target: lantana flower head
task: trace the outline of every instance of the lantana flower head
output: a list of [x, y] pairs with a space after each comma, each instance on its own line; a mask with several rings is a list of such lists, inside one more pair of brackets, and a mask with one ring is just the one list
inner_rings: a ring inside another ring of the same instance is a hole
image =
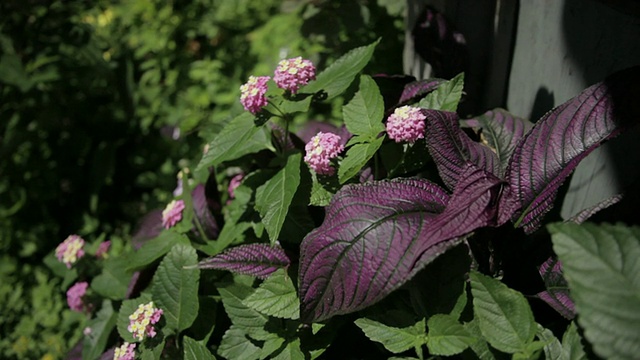
[[306, 154], [304, 160], [314, 172], [320, 175], [333, 175], [336, 169], [332, 166], [331, 161], [339, 156], [340, 153], [344, 150], [344, 146], [342, 145], [340, 136], [332, 133], [319, 132], [306, 144], [305, 148]]
[[81, 258], [85, 255], [84, 249], [85, 241], [80, 236], [76, 235], [70, 235], [56, 248], [55, 253], [58, 260], [62, 262], [69, 268]]
[[295, 94], [299, 88], [305, 85], [310, 81], [315, 79], [316, 75], [316, 69], [312, 62], [301, 57], [296, 57], [296, 58], [281, 60], [276, 68], [275, 73], [274, 80], [277, 86], [283, 89], [291, 91], [291, 93]]
[[114, 355], [113, 360], [134, 360], [135, 358], [135, 351], [136, 345], [137, 344], [133, 343], [124, 342], [121, 346], [116, 348], [114, 352]]
[[88, 282], [78, 282], [73, 285], [66, 293], [68, 306], [71, 310], [79, 312], [83, 312], [87, 307], [83, 300], [84, 295], [85, 296], [88, 286]]
[[162, 220], [163, 226], [167, 229], [174, 226], [182, 219], [182, 213], [185, 207], [184, 200], [172, 200], [165, 208], [162, 213]]
[[128, 331], [132, 333], [134, 338], [141, 341], [147, 336], [152, 338], [156, 336], [156, 331], [153, 325], [157, 323], [163, 313], [162, 309], [155, 308], [153, 301], [146, 304], [140, 304], [135, 312], [129, 316], [130, 324], [129, 322]]
[[250, 76], [248, 81], [240, 87], [241, 95], [240, 101], [245, 109], [255, 115], [257, 113], [268, 103], [266, 96], [267, 87], [267, 83], [271, 78], [268, 76], [262, 76], [258, 77], [254, 76]]
[[386, 131], [389, 136], [389, 138], [397, 142], [402, 142], [413, 143], [420, 139], [424, 138], [425, 134], [425, 121], [426, 117], [419, 108], [411, 106], [403, 106], [398, 108], [388, 117], [386, 125]]

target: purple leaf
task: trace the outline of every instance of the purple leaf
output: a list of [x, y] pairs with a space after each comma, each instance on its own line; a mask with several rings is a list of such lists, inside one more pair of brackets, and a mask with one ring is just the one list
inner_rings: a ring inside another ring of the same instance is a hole
[[231, 248], [222, 253], [212, 257], [205, 259], [198, 263], [197, 267], [201, 269], [213, 269], [229, 271], [235, 273], [254, 276], [261, 279], [265, 279], [272, 273], [281, 268], [285, 268], [290, 265], [290, 261], [283, 249], [278, 246], [271, 246], [268, 244], [248, 244]]
[[533, 127], [533, 123], [527, 120], [517, 117], [505, 110], [498, 108], [487, 112], [473, 119], [464, 120], [465, 124], [472, 127], [482, 128], [481, 135], [485, 143], [493, 149], [498, 159], [500, 166], [500, 172], [495, 174], [502, 177], [511, 156], [519, 140]]
[[462, 172], [468, 162], [472, 163], [488, 172], [496, 174], [500, 174], [500, 166], [497, 156], [489, 147], [473, 141], [463, 132], [458, 123], [457, 113], [426, 109], [422, 111], [426, 116], [426, 140], [430, 153], [436, 164], [440, 175], [446, 186], [450, 189], [455, 188]]
[[219, 228], [216, 220], [211, 211], [210, 201], [205, 194], [205, 186], [199, 183], [192, 191], [192, 198], [195, 216], [196, 216], [206, 235], [210, 239], [216, 239], [219, 233]]
[[134, 234], [132, 238], [132, 243], [133, 247], [137, 250], [145, 243], [149, 240], [154, 238], [158, 236], [162, 231], [164, 229], [162, 223], [162, 209], [155, 209], [144, 216], [140, 221]]
[[575, 307], [573, 302], [569, 295], [569, 287], [563, 275], [561, 262], [557, 259], [551, 257], [542, 264], [539, 268], [539, 272], [545, 284], [547, 290], [537, 294], [538, 298], [544, 301], [557, 311], [564, 317], [570, 320], [575, 317]]
[[427, 79], [415, 81], [406, 85], [402, 93], [398, 102], [400, 104], [404, 104], [418, 99], [426, 95], [434, 90], [441, 84], [447, 80], [435, 78], [430, 78], [432, 79]]
[[559, 187], [583, 158], [605, 141], [617, 135], [628, 126], [640, 119], [637, 99], [640, 95], [640, 66], [617, 73], [609, 78], [586, 89], [581, 94], [552, 110], [540, 119], [518, 145], [514, 151], [507, 170], [506, 178], [510, 185], [502, 200], [516, 202], [519, 209], [512, 217], [517, 227], [523, 227], [526, 233], [531, 233], [538, 228], [543, 217], [552, 207]]
[[492, 224], [495, 218], [492, 203], [496, 201], [501, 180], [469, 164], [464, 170], [464, 179], [451, 198], [438, 186], [422, 179], [398, 179], [346, 186], [336, 194], [328, 208], [325, 220], [321, 226], [310, 233], [301, 244], [300, 276], [301, 319], [306, 322], [320, 321], [336, 315], [349, 313], [366, 307], [380, 300], [409, 280], [422, 268], [441, 254], [461, 241], [463, 236], [479, 227]]

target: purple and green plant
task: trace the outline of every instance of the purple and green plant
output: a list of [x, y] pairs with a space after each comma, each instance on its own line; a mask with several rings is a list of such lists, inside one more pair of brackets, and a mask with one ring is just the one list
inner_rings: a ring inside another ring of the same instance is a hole
[[[442, 356], [493, 359], [508, 355], [518, 359], [586, 357], [581, 340], [590, 343], [596, 356], [630, 358], [640, 349], [638, 310], [640, 235], [634, 226], [561, 223], [552, 211], [562, 185], [581, 160], [601, 144], [637, 124], [640, 114], [632, 99], [638, 95], [639, 67], [619, 72], [594, 85], [532, 123], [499, 108], [470, 119], [461, 119], [456, 112], [464, 90], [463, 73], [450, 80], [434, 79], [408, 82], [404, 79], [364, 74], [378, 42], [352, 50], [318, 73], [310, 61], [296, 58], [282, 61], [274, 77], [260, 73], [241, 88], [244, 111], [237, 114], [209, 142], [196, 168], [181, 171], [184, 190], [173, 200], [162, 220], [166, 228], [138, 249], [107, 260], [90, 286], [105, 298], [90, 324], [98, 341], [84, 343], [90, 354], [100, 353], [108, 346], [127, 350], [132, 342], [142, 357], [181, 356], [185, 358], [269, 359], [304, 359], [348, 357], [348, 350], [336, 348], [343, 338], [379, 343], [383, 346], [357, 349], [360, 358], [394, 356], [410, 359]], [[154, 324], [152, 338], [134, 338], [129, 329], [135, 309], [149, 302], [163, 313]], [[328, 104], [342, 108], [319, 126], [308, 119]], [[395, 79], [404, 82], [394, 93], [386, 87]], [[120, 338], [115, 342], [106, 340], [115, 328]], [[581, 222], [596, 210], [577, 214]], [[308, 128], [318, 129], [319, 136], [308, 135]], [[92, 274], [75, 272], [84, 281]], [[107, 290], [111, 280], [116, 291]]]

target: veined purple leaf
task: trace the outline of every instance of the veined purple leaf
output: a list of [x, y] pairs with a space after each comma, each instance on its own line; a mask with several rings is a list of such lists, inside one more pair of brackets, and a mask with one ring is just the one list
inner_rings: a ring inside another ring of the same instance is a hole
[[458, 115], [454, 112], [450, 112], [424, 109], [423, 112], [426, 116], [426, 139], [430, 154], [436, 163], [440, 176], [449, 189], [454, 189], [460, 178], [461, 173], [469, 162], [488, 172], [495, 174], [500, 174], [500, 165], [497, 156], [489, 147], [471, 140], [461, 129], [458, 122]]
[[192, 197], [194, 212], [207, 237], [210, 239], [215, 239], [219, 233], [219, 227], [210, 209], [208, 200], [205, 194], [205, 186], [202, 184], [198, 184], [192, 191]]
[[562, 265], [558, 259], [551, 257], [539, 266], [539, 272], [545, 284], [547, 290], [537, 294], [538, 298], [544, 301], [557, 311], [564, 317], [570, 320], [574, 318], [576, 313], [574, 302], [570, 297], [568, 284], [563, 276]]
[[496, 217], [491, 203], [496, 201], [501, 180], [469, 164], [464, 171], [464, 179], [449, 200], [445, 191], [428, 181], [419, 179], [397, 179], [357, 185], [347, 185], [336, 194], [328, 208], [325, 220], [321, 226], [310, 233], [301, 244], [300, 279], [301, 319], [306, 322], [320, 321], [336, 315], [349, 313], [366, 307], [380, 300], [409, 280], [422, 268], [441, 254], [461, 241], [463, 236], [481, 226], [491, 225]]
[[404, 104], [417, 99], [431, 92], [437, 88], [441, 84], [447, 80], [436, 78], [432, 78], [430, 79], [426, 79], [415, 81], [410, 83], [405, 86], [403, 91], [398, 102], [400, 104]]
[[505, 177], [511, 186], [503, 198], [504, 201], [515, 201], [520, 209], [511, 217], [517, 227], [523, 227], [526, 233], [531, 233], [538, 228], [543, 217], [552, 207], [559, 187], [583, 158], [605, 141], [614, 137], [627, 127], [640, 121], [640, 110], [636, 102], [640, 94], [640, 67], [635, 67], [615, 74], [607, 79], [588, 88], [576, 97], [557, 107], [541, 118], [521, 141], [514, 151]]
[[265, 279], [272, 273], [281, 268], [287, 268], [290, 264], [290, 260], [282, 248], [278, 246], [271, 246], [268, 244], [248, 244], [231, 248], [222, 253], [212, 257], [205, 259], [198, 263], [197, 267], [201, 269], [213, 269], [229, 271], [235, 273], [254, 276], [261, 279]]
[[502, 177], [508, 164], [510, 158], [519, 140], [533, 127], [533, 123], [529, 121], [516, 116], [503, 109], [498, 108], [493, 110], [490, 110], [481, 115], [474, 118], [462, 121], [468, 126], [482, 128], [481, 136], [488, 146], [491, 147], [497, 156], [500, 166], [500, 172], [495, 174]]

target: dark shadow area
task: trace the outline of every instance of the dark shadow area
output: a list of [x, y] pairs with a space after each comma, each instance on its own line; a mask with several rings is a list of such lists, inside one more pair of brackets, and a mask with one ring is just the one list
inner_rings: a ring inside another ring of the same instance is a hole
[[[636, 12], [623, 10], [637, 5], [635, 1], [616, 1], [615, 7], [610, 1], [580, 0], [565, 0], [562, 21], [563, 36], [570, 57], [580, 76], [589, 84], [598, 82], [617, 72], [640, 64], [640, 47], [637, 42], [640, 37], [640, 18]], [[630, 77], [632, 73], [623, 73], [613, 77], [615, 85], [611, 89], [613, 96], [615, 116], [623, 122], [637, 125], [602, 147], [598, 162], [594, 161], [576, 170], [569, 193], [576, 199], [584, 198], [586, 202], [601, 201], [597, 189], [601, 185], [592, 179], [607, 177], [615, 180], [613, 185], [617, 191], [624, 191], [640, 180], [640, 170], [637, 165], [640, 160], [640, 135], [637, 123], [640, 118], [640, 107], [638, 103], [640, 92], [637, 80], [622, 81], [624, 77]], [[601, 168], [605, 168], [606, 174], [602, 174]]]
[[536, 94], [532, 108], [528, 119], [533, 122], [535, 122], [539, 119], [546, 113], [552, 109], [555, 105], [554, 93], [544, 86], [539, 88]]

